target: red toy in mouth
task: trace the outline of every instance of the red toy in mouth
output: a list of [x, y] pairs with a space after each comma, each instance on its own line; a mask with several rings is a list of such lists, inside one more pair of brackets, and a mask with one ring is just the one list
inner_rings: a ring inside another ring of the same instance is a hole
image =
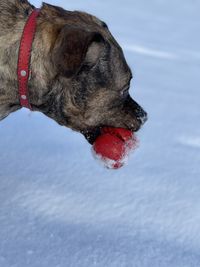
[[93, 144], [94, 156], [102, 160], [107, 168], [116, 169], [117, 169], [123, 166], [127, 160], [128, 156], [132, 150], [135, 150], [138, 146], [138, 141], [134, 133], [129, 130], [122, 128], [103, 127], [102, 129], [101, 127], [101, 133], [97, 138]]

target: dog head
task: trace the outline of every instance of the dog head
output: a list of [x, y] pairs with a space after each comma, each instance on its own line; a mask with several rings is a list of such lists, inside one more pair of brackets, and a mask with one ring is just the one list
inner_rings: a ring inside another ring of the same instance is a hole
[[43, 40], [47, 39], [49, 43], [48, 58], [48, 68], [49, 74], [48, 89], [42, 104], [33, 106], [36, 109], [41, 111], [46, 115], [52, 118], [60, 124], [69, 127], [74, 130], [83, 133], [90, 143], [95, 138], [94, 133], [98, 133], [98, 129], [103, 126], [121, 127], [129, 129], [136, 132], [146, 120], [147, 116], [146, 112], [130, 97], [129, 90], [132, 74], [130, 69], [126, 62], [122, 49], [111, 34], [106, 24], [95, 17], [85, 13], [79, 12], [71, 12], [55, 7], [48, 5], [44, 5], [41, 13], [44, 21], [40, 25], [44, 36], [48, 34], [48, 38], [43, 38]]

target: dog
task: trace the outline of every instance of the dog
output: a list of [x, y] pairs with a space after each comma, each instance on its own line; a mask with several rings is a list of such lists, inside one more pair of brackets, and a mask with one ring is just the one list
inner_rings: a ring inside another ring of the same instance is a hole
[[[59, 7], [43, 3], [37, 22], [37, 28], [33, 44], [31, 55], [30, 69], [31, 73], [28, 84], [29, 94], [29, 100], [33, 111], [37, 111], [41, 112], [61, 125], [68, 127], [83, 134], [91, 144], [99, 133], [99, 129], [103, 126], [120, 127], [129, 129], [134, 132], [139, 130], [147, 119], [147, 114], [139, 104], [131, 98], [129, 91], [132, 73], [125, 59], [122, 49], [109, 31], [108, 25], [94, 16], [83, 12], [73, 11], [67, 11]], [[24, 26], [28, 18], [35, 7], [25, 0], [1, 0], [0, 5], [0, 121], [11, 113], [21, 108], [18, 91], [17, 72], [18, 55], [21, 38]]]

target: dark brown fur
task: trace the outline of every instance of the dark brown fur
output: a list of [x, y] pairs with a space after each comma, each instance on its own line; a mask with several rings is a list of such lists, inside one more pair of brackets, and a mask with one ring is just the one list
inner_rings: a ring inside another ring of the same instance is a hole
[[[43, 4], [40, 15], [37, 22], [37, 31], [34, 40], [31, 61], [31, 75], [29, 83], [29, 97], [33, 110], [40, 111], [60, 124], [69, 127], [74, 130], [81, 132], [91, 141], [91, 137], [90, 133], [102, 126], [124, 127], [132, 130], [137, 131], [146, 119], [146, 114], [142, 108], [129, 96], [128, 91], [132, 74], [125, 60], [122, 50], [109, 31], [105, 23], [93, 16], [82, 12], [76, 12], [67, 11], [61, 8], [52, 6], [47, 4]], [[16, 72], [19, 46], [22, 32], [27, 18], [34, 8], [27, 0], [1, 0], [0, 5], [0, 120], [6, 117], [12, 112], [21, 108], [19, 101]]]

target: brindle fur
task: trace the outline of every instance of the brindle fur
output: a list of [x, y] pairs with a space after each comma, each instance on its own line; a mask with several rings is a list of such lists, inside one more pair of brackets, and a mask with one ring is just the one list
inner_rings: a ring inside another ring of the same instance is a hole
[[[111, 34], [106, 24], [95, 17], [86, 13], [75, 11], [76, 12], [67, 11], [61, 8], [43, 3], [37, 23], [37, 29], [33, 45], [30, 67], [31, 73], [29, 84], [29, 99], [34, 111], [40, 111], [60, 124], [71, 128], [76, 131], [82, 132], [91, 142], [89, 133], [98, 128], [107, 125], [115, 127], [124, 127], [132, 130], [137, 131], [146, 119], [146, 114], [142, 108], [129, 96], [128, 91], [132, 74], [126, 62], [121, 48]], [[0, 120], [3, 119], [11, 113], [21, 108], [19, 100], [17, 77], [16, 73], [20, 40], [25, 23], [28, 17], [34, 8], [27, 0], [1, 0], [0, 5]]]

